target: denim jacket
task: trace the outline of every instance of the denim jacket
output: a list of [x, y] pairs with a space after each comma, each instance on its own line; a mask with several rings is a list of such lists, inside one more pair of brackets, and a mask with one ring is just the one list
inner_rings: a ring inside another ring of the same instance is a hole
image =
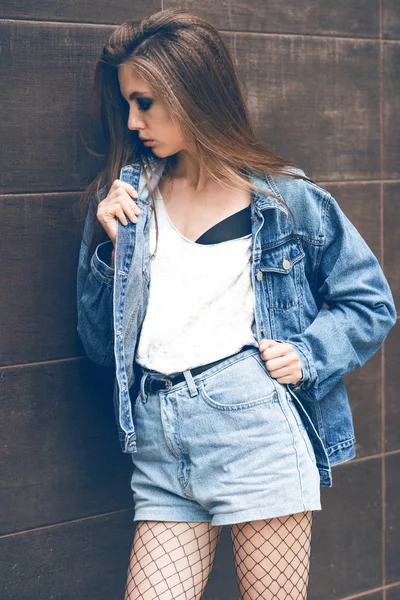
[[[294, 220], [284, 206], [271, 196], [253, 190], [251, 200], [252, 240], [251, 275], [254, 294], [257, 341], [267, 338], [292, 344], [301, 358], [303, 378], [295, 384], [284, 384], [299, 411], [314, 448], [321, 486], [332, 486], [331, 466], [347, 461], [356, 456], [354, 429], [351, 410], [343, 379], [344, 375], [360, 367], [379, 350], [396, 319], [396, 309], [390, 288], [376, 257], [330, 193], [309, 179], [249, 174], [249, 181], [285, 200], [294, 215]], [[88, 254], [96, 216], [97, 201], [91, 198], [82, 236], [77, 273], [77, 330], [87, 356], [97, 364], [113, 367], [115, 371], [113, 400], [120, 445], [123, 453], [137, 452], [132, 406], [138, 392], [139, 368], [135, 360], [136, 349], [149, 298], [150, 268], [149, 244], [150, 221], [153, 209], [142, 167], [136, 163], [122, 167], [119, 178], [131, 184], [138, 192], [136, 203], [141, 210], [137, 223], [122, 225], [118, 219], [114, 270], [110, 265], [112, 243], [108, 240], [99, 244], [90, 258]], [[166, 159], [150, 158], [154, 173], [148, 170], [153, 189], [164, 170]], [[306, 175], [301, 169], [289, 167], [289, 171]], [[102, 200], [106, 192], [104, 187], [99, 191]]]

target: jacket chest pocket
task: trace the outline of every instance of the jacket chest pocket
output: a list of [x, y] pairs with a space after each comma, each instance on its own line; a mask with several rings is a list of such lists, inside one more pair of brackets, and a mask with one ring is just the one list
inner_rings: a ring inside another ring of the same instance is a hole
[[303, 292], [304, 272], [304, 260], [305, 254], [299, 240], [290, 240], [272, 248], [262, 248], [262, 253], [259, 268], [263, 275], [267, 302], [270, 308], [285, 310], [289, 309], [298, 304]]

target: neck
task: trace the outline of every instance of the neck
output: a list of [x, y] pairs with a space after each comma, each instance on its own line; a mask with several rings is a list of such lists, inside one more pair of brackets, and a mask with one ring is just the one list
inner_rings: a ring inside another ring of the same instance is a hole
[[186, 150], [183, 150], [177, 153], [170, 177], [173, 179], [179, 179], [181, 183], [191, 189], [195, 193], [205, 191], [209, 185], [211, 181], [204, 168], [200, 165], [198, 160], [190, 153]]

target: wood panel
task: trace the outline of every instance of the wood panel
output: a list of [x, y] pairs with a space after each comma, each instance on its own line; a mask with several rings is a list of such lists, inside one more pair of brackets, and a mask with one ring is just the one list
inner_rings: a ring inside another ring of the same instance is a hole
[[254, 0], [247, 2], [240, 0], [234, 0], [227, 2], [215, 2], [208, 0], [201, 2], [194, 0], [164, 0], [164, 8], [173, 7], [181, 8], [192, 11], [209, 20], [220, 29], [280, 33], [334, 35], [360, 37], [379, 37], [379, 0], [337, 0], [333, 3], [322, 0], [269, 0]]
[[385, 269], [392, 291], [397, 308], [397, 312], [400, 313], [400, 274], [399, 251], [400, 229], [400, 205], [399, 201], [400, 193], [400, 182], [389, 182], [383, 184], [384, 194], [384, 257]]
[[382, 399], [381, 388], [382, 380], [381, 357], [381, 349], [368, 361], [360, 368], [345, 376], [344, 380], [346, 387], [351, 407], [355, 432], [357, 458], [374, 455], [381, 452], [382, 446], [382, 434], [381, 430], [382, 416]]
[[120, 451], [114, 417], [112, 394], [112, 370], [90, 365], [87, 358], [0, 369], [2, 418], [0, 422], [0, 439], [1, 488], [0, 535], [134, 506], [130, 485], [132, 466], [131, 458]]
[[[386, 475], [385, 479], [386, 483], [386, 516], [385, 523], [386, 529], [385, 533], [386, 555], [386, 583], [399, 583], [400, 579], [400, 517], [399, 519], [400, 511], [399, 478], [400, 466], [400, 452], [392, 455], [385, 456], [386, 470]], [[397, 599], [394, 592], [389, 598]], [[397, 594], [400, 594], [400, 586], [397, 586]]]
[[356, 594], [360, 594], [374, 588], [380, 588], [382, 581], [381, 553], [382, 549], [382, 521], [381, 458], [375, 458], [362, 461], [344, 463], [333, 467], [333, 488], [321, 488], [321, 499], [322, 511], [313, 511], [313, 540], [311, 548], [311, 560], [309, 590], [309, 600], [335, 600]]
[[386, 590], [386, 599], [384, 600], [400, 600], [400, 584], [396, 585], [392, 586], [394, 587], [388, 587]]
[[384, 38], [400, 40], [400, 4], [398, 0], [382, 0], [383, 22], [383, 34]]
[[123, 598], [130, 551], [134, 531], [132, 511], [123, 511], [71, 522], [0, 538], [0, 572], [2, 600], [119, 600]]
[[399, 109], [400, 87], [400, 43], [394, 42], [383, 44], [383, 92], [382, 96], [383, 116], [383, 179], [400, 178], [400, 163], [399, 159], [400, 151], [400, 113]]
[[76, 330], [76, 275], [82, 223], [76, 210], [79, 194], [42, 194], [25, 196], [16, 194], [0, 197], [0, 249], [3, 256], [8, 258], [3, 262], [0, 284], [0, 312], [7, 317], [2, 321], [1, 332], [3, 342], [0, 347], [0, 366], [60, 358], [84, 354]]
[[[383, 595], [383, 590], [379, 590], [381, 591], [378, 591], [361, 595], [357, 595], [357, 600], [384, 600]], [[385, 600], [389, 600], [387, 596]], [[341, 599], [346, 600], [346, 598]]]
[[[379, 173], [379, 103], [378, 46], [371, 42], [322, 39], [267, 37], [233, 33], [224, 34], [235, 55], [246, 91], [251, 112], [260, 136], [268, 144], [322, 179], [377, 178]], [[15, 44], [22, 57], [12, 59], [18, 63], [17, 78], [7, 66], [3, 91], [7, 134], [12, 146], [3, 150], [3, 160], [6, 168], [3, 172], [4, 191], [37, 191], [39, 184], [42, 190], [75, 189], [89, 182], [94, 173], [96, 160], [89, 159], [80, 140], [81, 132], [86, 132], [87, 141], [96, 135], [90, 127], [86, 111], [90, 74], [101, 38], [105, 41], [107, 28], [83, 27], [48, 26], [36, 24], [7, 24], [11, 29], [10, 41], [22, 36], [27, 40], [23, 47]], [[30, 87], [29, 104], [12, 91], [26, 83], [29, 68], [30, 80], [37, 71], [37, 83]], [[69, 40], [70, 68], [63, 68], [62, 48]], [[70, 81], [74, 73], [73, 62], [83, 58], [83, 64], [76, 68], [83, 81]], [[49, 130], [48, 121], [56, 127]], [[45, 102], [51, 94], [53, 102]]]
[[280, 154], [295, 161], [314, 179], [338, 181], [356, 179], [368, 180], [380, 178], [379, 93], [379, 45], [373, 42], [323, 38], [259, 36], [255, 35], [232, 33], [223, 36], [232, 50], [237, 63], [256, 130], [264, 142]]
[[100, 160], [89, 154], [88, 149], [101, 150], [101, 140], [90, 116], [90, 91], [96, 58], [112, 31], [113, 27], [102, 27], [19, 22], [4, 22], [0, 24], [0, 35], [3, 41], [2, 48], [0, 99], [3, 139], [7, 139], [7, 144], [0, 144], [0, 160], [2, 167], [0, 174], [0, 192], [6, 193], [82, 190], [92, 179], [100, 167]]
[[94, 0], [86, 0], [82, 2], [75, 0], [52, 1], [48, 0], [2, 0], [1, 13], [2, 18], [81, 22], [118, 24], [129, 19], [141, 19], [156, 11], [161, 10], [161, 0], [146, 0], [146, 2], [133, 2], [129, 0], [115, 0], [111, 3]]
[[393, 329], [389, 333], [385, 345], [385, 449], [387, 452], [400, 450], [400, 403], [399, 382], [398, 378], [400, 359], [400, 321], [398, 320]]

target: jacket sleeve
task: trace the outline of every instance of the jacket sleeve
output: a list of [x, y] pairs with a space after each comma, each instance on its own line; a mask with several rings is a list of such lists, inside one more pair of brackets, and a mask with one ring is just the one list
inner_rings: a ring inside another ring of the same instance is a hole
[[301, 391], [301, 396], [311, 401], [319, 401], [336, 385], [343, 376], [360, 367], [379, 350], [389, 331], [396, 321], [396, 309], [390, 287], [376, 257], [358, 231], [340, 208], [337, 201], [329, 194], [323, 209], [323, 222], [325, 242], [320, 251], [315, 281], [317, 294], [329, 308], [322, 307], [315, 318], [303, 333], [295, 335], [286, 340], [294, 346], [302, 359], [303, 375], [301, 380], [295, 384], [289, 384], [292, 389]]
[[[94, 230], [97, 208], [97, 202], [93, 196], [90, 201], [85, 221], [79, 255], [77, 273], [77, 331], [88, 358], [99, 365], [108, 366], [115, 366], [114, 347], [113, 305], [114, 269], [110, 266], [112, 246], [111, 240], [99, 243], [89, 261], [89, 249]], [[101, 189], [100, 196], [104, 195], [104, 188]]]

